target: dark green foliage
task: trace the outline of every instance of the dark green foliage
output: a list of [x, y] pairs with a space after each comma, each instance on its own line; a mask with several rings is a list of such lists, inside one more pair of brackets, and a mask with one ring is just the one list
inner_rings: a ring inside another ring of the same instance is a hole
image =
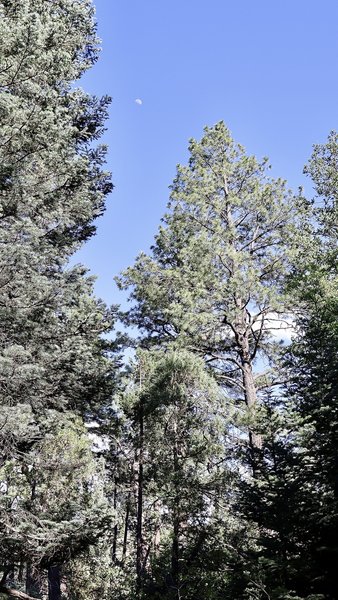
[[273, 434], [266, 440], [260, 480], [244, 488], [241, 503], [243, 514], [260, 526], [259, 551], [255, 559], [264, 561], [264, 581], [271, 598], [290, 597], [334, 600], [338, 593], [336, 569], [337, 559], [338, 503], [337, 467], [338, 463], [337, 412], [337, 352], [338, 344], [337, 313], [336, 210], [336, 174], [337, 136], [332, 132], [325, 146], [316, 146], [306, 171], [311, 174], [318, 195], [315, 200], [312, 221], [304, 235], [310, 235], [311, 245], [304, 239], [303, 251], [298, 254], [288, 286], [296, 307], [296, 330], [293, 342], [285, 354], [284, 363], [285, 388], [283, 394], [271, 399], [271, 412], [265, 416], [265, 430]]
[[[113, 313], [93, 297], [93, 282], [82, 267], [67, 267], [68, 258], [95, 232], [94, 220], [103, 213], [105, 199], [112, 187], [109, 174], [103, 170], [106, 148], [95, 143], [103, 131], [109, 98], [97, 99], [72, 85], [97, 60], [98, 44], [91, 2], [79, 0], [17, 0], [0, 3], [0, 243], [0, 370], [0, 449], [1, 453], [0, 530], [1, 561], [3, 568], [9, 563], [29, 562], [46, 568], [52, 561], [61, 563], [93, 541], [108, 522], [105, 511], [93, 502], [90, 479], [93, 475], [78, 468], [83, 463], [71, 459], [72, 449], [51, 461], [44, 456], [48, 445], [56, 449], [59, 439], [78, 418], [93, 418], [98, 408], [106, 404], [111, 394], [114, 366], [111, 360], [111, 345], [102, 339], [102, 335], [111, 329]], [[88, 450], [85, 461], [89, 470], [93, 462]]]
[[[201, 532], [208, 532], [192, 562], [189, 553], [202, 539], [197, 537], [180, 556], [181, 589], [174, 585], [176, 573], [159, 588], [153, 586], [160, 574], [171, 573], [168, 566], [172, 560], [172, 537], [151, 569], [150, 588], [144, 579], [143, 597], [206, 598], [267, 599], [335, 599], [336, 508], [335, 504], [336, 482], [335, 395], [334, 370], [337, 344], [336, 327], [336, 298], [333, 236], [335, 195], [335, 135], [331, 134], [327, 148], [316, 147], [309, 169], [317, 185], [325, 186], [327, 196], [322, 207], [313, 212], [305, 200], [288, 193], [283, 182], [271, 180], [265, 175], [266, 161], [260, 164], [234, 143], [223, 123], [206, 131], [201, 143], [191, 141], [189, 167], [180, 167], [172, 188], [169, 209], [150, 256], [141, 255], [121, 280], [122, 287], [131, 285], [134, 304], [126, 320], [142, 329], [141, 345], [151, 348], [186, 348], [202, 357], [215, 374], [223, 392], [223, 402], [229, 419], [223, 443], [226, 453], [227, 474], [239, 471], [240, 477], [228, 477], [223, 483], [221, 495], [228, 509], [215, 519], [215, 530], [203, 516]], [[294, 343], [283, 353], [273, 336], [274, 325], [292, 322], [297, 331]], [[183, 486], [178, 492], [179, 504], [189, 497], [189, 518], [193, 519], [192, 492], [197, 484], [189, 480], [187, 497]], [[153, 444], [160, 452], [159, 465], [166, 465], [163, 442], [154, 435]], [[151, 480], [161, 471], [160, 482], [168, 481], [175, 468], [162, 470], [158, 466]], [[153, 397], [172, 386], [158, 380]], [[262, 364], [256, 360], [264, 356], [269, 368], [262, 373]], [[244, 438], [244, 430], [249, 430], [249, 450]], [[172, 439], [170, 445], [172, 453], [176, 445]], [[330, 176], [334, 181], [328, 192]], [[243, 412], [242, 398], [248, 410]]]
[[[31, 596], [40, 597], [46, 592], [49, 571], [49, 598], [60, 600], [62, 580], [70, 600], [297, 600], [337, 600], [338, 592], [336, 568], [338, 555], [337, 263], [338, 137], [333, 131], [324, 145], [316, 145], [306, 170], [314, 182], [317, 195], [312, 205], [289, 191], [283, 181], [269, 177], [267, 160], [258, 161], [233, 140], [223, 121], [205, 131], [201, 142], [191, 140], [189, 165], [179, 166], [171, 190], [169, 206], [149, 257], [143, 253], [118, 281], [123, 289], [131, 287], [132, 308], [123, 320], [138, 327], [141, 335], [136, 355], [116, 384], [115, 344], [106, 340], [115, 314], [93, 296], [93, 282], [82, 266], [69, 267], [70, 256], [95, 233], [95, 219], [103, 213], [105, 199], [112, 187], [109, 173], [104, 170], [106, 147], [97, 143], [103, 132], [110, 99], [92, 97], [73, 85], [96, 61], [99, 50], [92, 4], [87, 0], [0, 0], [0, 547], [1, 593], [26, 587]], [[292, 327], [294, 341], [285, 348], [274, 329]], [[89, 427], [96, 432], [96, 453], [88, 436]]]
[[[124, 455], [115, 466], [119, 471], [117, 503], [123, 516], [117, 534], [116, 558], [113, 573], [117, 579], [114, 589], [117, 597], [124, 598], [123, 591], [131, 571], [129, 594], [144, 598], [220, 598], [221, 591], [227, 588], [228, 578], [223, 569], [225, 558], [233, 551], [224, 543], [227, 538], [225, 530], [234, 535], [238, 526], [229, 513], [232, 479], [228, 465], [227, 412], [222, 403], [222, 393], [213, 377], [206, 371], [202, 361], [185, 350], [167, 352], [143, 352], [139, 354], [133, 377], [121, 399], [125, 417]], [[123, 473], [129, 462], [129, 474]], [[123, 547], [127, 533], [127, 546]]]
[[299, 333], [298, 338], [292, 346], [289, 357], [289, 382], [288, 391], [291, 398], [295, 425], [294, 447], [295, 452], [294, 476], [297, 482], [299, 503], [295, 521], [298, 528], [298, 542], [301, 546], [305, 564], [303, 589], [330, 599], [336, 598], [338, 593], [336, 566], [338, 557], [337, 537], [338, 533], [338, 414], [337, 409], [338, 389], [337, 385], [338, 347], [337, 240], [337, 168], [338, 142], [336, 133], [332, 131], [326, 144], [314, 146], [314, 152], [305, 171], [311, 175], [317, 194], [315, 205], [316, 225], [312, 252], [296, 272], [294, 291], [303, 310], [298, 320]]

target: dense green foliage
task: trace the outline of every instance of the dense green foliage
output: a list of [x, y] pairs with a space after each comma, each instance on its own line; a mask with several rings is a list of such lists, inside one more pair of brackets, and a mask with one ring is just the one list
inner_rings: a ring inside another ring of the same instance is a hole
[[[286, 599], [332, 599], [337, 597], [334, 568], [336, 557], [336, 491], [337, 441], [335, 437], [335, 371], [337, 344], [336, 325], [335, 184], [337, 139], [332, 133], [326, 146], [316, 148], [307, 169], [323, 202], [313, 204], [287, 191], [284, 182], [268, 178], [266, 161], [259, 163], [234, 143], [224, 123], [206, 129], [201, 142], [192, 141], [190, 145], [191, 158], [187, 167], [178, 167], [167, 212], [149, 257], [142, 254], [119, 280], [122, 287], [132, 286], [133, 305], [125, 320], [141, 330], [140, 344], [152, 355], [186, 351], [199, 356], [222, 394], [221, 411], [223, 422], [222, 444], [224, 453], [222, 459], [223, 481], [218, 489], [225, 506], [219, 513], [210, 499], [208, 506], [215, 520], [196, 553], [196, 562], [190, 564], [188, 557], [181, 556], [180, 570], [187, 575], [180, 585], [162, 588], [159, 597], [187, 598]], [[157, 571], [149, 567], [144, 577], [143, 598], [156, 598]], [[161, 572], [166, 584], [173, 579], [173, 565], [163, 563]], [[198, 497], [199, 483], [190, 480], [191, 516], [193, 520], [193, 498]], [[285, 326], [291, 330], [294, 342], [284, 345], [281, 340]], [[209, 523], [209, 517], [205, 516], [195, 528], [202, 531]], [[162, 473], [161, 481], [170, 480], [174, 466]], [[183, 480], [180, 487], [180, 499], [185, 497]], [[169, 385], [159, 382], [158, 390], [166, 389]], [[166, 531], [168, 512], [161, 527]], [[145, 485], [143, 503], [149, 500]], [[171, 517], [172, 543], [175, 519]], [[205, 412], [213, 414], [211, 402]], [[161, 446], [152, 435], [156, 447]], [[178, 537], [183, 545], [184, 534]]]
[[109, 98], [98, 99], [72, 87], [72, 82], [96, 61], [98, 48], [90, 2], [74, 1], [17, 0], [0, 2], [0, 123], [1, 129], [0, 164], [0, 232], [1, 244], [0, 267], [1, 288], [0, 295], [1, 325], [0, 440], [1, 456], [0, 529], [1, 565], [4, 575], [20, 569], [27, 563], [38, 569], [60, 564], [94, 539], [107, 521], [108, 510], [99, 507], [83, 486], [90, 486], [94, 467], [90, 453], [81, 448], [83, 434], [75, 424], [79, 418], [88, 418], [109, 399], [112, 385], [112, 364], [108, 357], [109, 349], [100, 336], [111, 328], [111, 312], [92, 296], [93, 283], [82, 267], [68, 268], [67, 263], [70, 256], [94, 231], [93, 220], [103, 212], [105, 196], [111, 191], [110, 175], [102, 170], [106, 148], [95, 145], [95, 140], [101, 135]]
[[130, 289], [131, 309], [120, 317], [124, 323], [138, 329], [139, 339], [126, 341], [127, 357], [123, 366], [116, 359], [117, 341], [110, 341], [114, 312], [93, 296], [93, 283], [82, 266], [69, 267], [71, 255], [95, 232], [95, 219], [101, 215], [112, 184], [104, 166], [106, 148], [99, 144], [110, 98], [94, 98], [73, 85], [96, 61], [99, 50], [93, 10], [90, 0], [0, 0], [0, 369], [0, 597], [87, 600], [338, 600], [337, 565], [338, 508], [337, 315], [337, 251], [338, 135], [332, 131], [326, 144], [315, 146], [305, 172], [311, 177], [316, 195], [312, 202], [288, 190], [284, 181], [270, 177], [267, 159], [257, 160], [234, 141], [224, 122], [205, 128], [201, 141], [191, 140], [189, 164], [178, 167], [165, 216], [149, 255], [142, 253], [118, 280], [120, 288]]

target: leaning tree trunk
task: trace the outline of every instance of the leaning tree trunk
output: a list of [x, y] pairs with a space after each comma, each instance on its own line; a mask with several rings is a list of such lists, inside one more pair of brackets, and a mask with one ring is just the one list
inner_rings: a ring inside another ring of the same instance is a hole
[[8, 588], [7, 586], [1, 585], [0, 586], [0, 594], [6, 595], [7, 596], [11, 598], [15, 598], [21, 600], [36, 600], [36, 598], [34, 598], [25, 593], [20, 591], [13, 588]]

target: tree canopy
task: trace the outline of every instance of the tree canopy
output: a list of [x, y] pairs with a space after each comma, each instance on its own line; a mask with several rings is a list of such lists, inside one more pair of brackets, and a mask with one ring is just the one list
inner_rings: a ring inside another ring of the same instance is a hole
[[[105, 166], [107, 148], [101, 142], [111, 98], [89, 95], [76, 84], [84, 73], [96, 63], [100, 48], [92, 3], [88, 0], [0, 0], [0, 573], [0, 596], [26, 599], [77, 600], [337, 600], [338, 594], [336, 570], [338, 525], [337, 302], [337, 251], [338, 135], [331, 131], [325, 144], [316, 145], [304, 172], [313, 180], [315, 198], [291, 191], [284, 180], [271, 177], [268, 159], [251, 156], [234, 139], [223, 121], [205, 128], [201, 140], [190, 140], [188, 164], [178, 166], [165, 214], [149, 253], [142, 252], [117, 279], [120, 288], [129, 291], [130, 309], [126, 312], [106, 305], [94, 295], [94, 280], [82, 265], [74, 265], [74, 253], [95, 234], [96, 218], [102, 215], [113, 184]], [[125, 328], [123, 336], [114, 332], [117, 320]]]

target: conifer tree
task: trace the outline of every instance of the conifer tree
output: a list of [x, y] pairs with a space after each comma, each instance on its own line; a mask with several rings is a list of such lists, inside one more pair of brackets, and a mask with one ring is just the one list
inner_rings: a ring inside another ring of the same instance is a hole
[[[103, 213], [105, 198], [111, 189], [110, 175], [103, 170], [106, 148], [95, 143], [103, 131], [109, 99], [93, 97], [73, 87], [73, 82], [95, 63], [99, 50], [92, 4], [87, 0], [1, 0], [0, 5], [0, 273], [0, 363], [1, 367], [0, 396], [1, 409], [0, 444], [1, 491], [0, 496], [2, 591], [14, 596], [16, 591], [5, 586], [8, 566], [24, 562], [47, 567], [63, 559], [62, 555], [52, 558], [55, 553], [46, 550], [48, 544], [69, 545], [67, 557], [74, 537], [74, 528], [67, 512], [38, 520], [31, 503], [27, 502], [26, 484], [45, 444], [76, 418], [90, 418], [97, 406], [105, 404], [111, 393], [113, 365], [108, 344], [100, 336], [111, 328], [112, 314], [93, 294], [93, 282], [81, 267], [68, 268], [69, 257], [95, 232], [94, 219]], [[37, 546], [27, 543], [34, 522], [36, 539], [50, 538]], [[40, 480], [36, 482], [36, 494], [43, 487], [45, 474], [41, 473]], [[63, 532], [56, 533], [59, 520], [63, 519]], [[91, 540], [84, 526], [82, 541]], [[58, 598], [61, 592], [58, 588], [53, 597]], [[13, 474], [9, 483], [7, 475], [9, 471]], [[75, 509], [74, 519], [80, 518]]]
[[[207, 371], [201, 359], [181, 349], [165, 353], [140, 351], [127, 387], [121, 399], [129, 435], [130, 449], [130, 476], [119, 482], [119, 498], [120, 510], [125, 509], [127, 529], [122, 528], [119, 534], [113, 577], [115, 581], [115, 596], [121, 598], [195, 598], [196, 594], [215, 600], [221, 598], [228, 585], [228, 577], [222, 573], [223, 563], [228, 561], [231, 554], [225, 542], [237, 528], [228, 521], [230, 500], [227, 429], [227, 411], [222, 402], [222, 392], [211, 373]], [[129, 594], [125, 594], [129, 578]], [[128, 497], [128, 505], [123, 504]]]
[[338, 501], [337, 467], [338, 463], [337, 378], [337, 355], [338, 339], [337, 318], [338, 314], [337, 259], [337, 200], [338, 138], [337, 133], [331, 132], [326, 143], [314, 146], [313, 153], [305, 171], [312, 179], [315, 190], [313, 235], [311, 251], [297, 264], [291, 282], [293, 293], [297, 298], [301, 310], [298, 317], [298, 335], [290, 349], [288, 365], [289, 373], [288, 393], [291, 401], [294, 429], [294, 450], [291, 473], [297, 487], [297, 504], [289, 519], [297, 536], [298, 553], [301, 558], [296, 579], [297, 591], [301, 597], [312, 594], [311, 598], [327, 598], [331, 600], [337, 597], [336, 565], [337, 561]]
[[[282, 408], [284, 400], [281, 389], [286, 374], [280, 363], [281, 347], [274, 330], [288, 325], [299, 305], [299, 299], [286, 288], [289, 277], [309, 247], [309, 206], [305, 200], [287, 190], [285, 181], [269, 178], [266, 158], [260, 162], [245, 153], [243, 148], [235, 143], [222, 121], [213, 128], [207, 128], [201, 142], [191, 141], [188, 167], [178, 166], [176, 179], [171, 187], [169, 206], [149, 257], [143, 253], [119, 280], [121, 287], [132, 287], [131, 297], [133, 305], [127, 316], [127, 322], [137, 326], [142, 330], [141, 345], [150, 348], [186, 348], [199, 355], [212, 370], [232, 407], [232, 448], [230, 470], [239, 471], [241, 476], [232, 490], [228, 522], [236, 523], [236, 535], [228, 531], [223, 539], [223, 549], [232, 549], [223, 556], [223, 566], [229, 574], [226, 584], [218, 581], [214, 589], [215, 596], [257, 599], [268, 597], [276, 599], [293, 592], [289, 577], [299, 566], [297, 554], [299, 547], [291, 516], [299, 498], [293, 476], [291, 438]], [[242, 434], [248, 432], [248, 446]], [[220, 529], [227, 529], [219, 520]], [[247, 470], [249, 462], [252, 478]]]
[[316, 145], [305, 172], [312, 177], [316, 193], [307, 232], [303, 232], [302, 249], [296, 258], [287, 284], [295, 305], [293, 342], [285, 352], [284, 367], [286, 385], [276, 398], [270, 398], [270, 414], [265, 417], [265, 450], [264, 475], [258, 485], [245, 485], [242, 494], [242, 509], [247, 518], [259, 520], [261, 532], [255, 560], [261, 563], [262, 577], [267, 592], [272, 598], [289, 597], [300, 599], [321, 600], [325, 598], [332, 600], [337, 597], [336, 570], [337, 551], [336, 547], [337, 525], [337, 417], [336, 413], [337, 391], [337, 247], [336, 242], [337, 214], [336, 210], [338, 153], [337, 135], [332, 131], [326, 144]]
[[254, 473], [259, 471], [259, 458], [262, 453], [262, 438], [256, 416], [262, 392], [278, 382], [278, 374], [269, 369], [264, 373], [255, 367], [260, 358], [272, 362], [277, 345], [272, 333], [291, 309], [289, 300], [283, 292], [284, 281], [291, 268], [291, 254], [296, 251], [298, 232], [304, 208], [302, 199], [294, 196], [286, 188], [285, 182], [269, 178], [266, 158], [260, 162], [245, 153], [243, 148], [234, 142], [222, 121], [214, 127], [206, 129], [201, 142], [192, 140], [189, 147], [190, 157], [188, 167], [178, 166], [177, 175], [172, 186], [168, 212], [165, 216], [150, 256], [141, 254], [120, 280], [121, 287], [132, 287], [131, 297], [136, 303], [127, 316], [128, 322], [138, 325], [144, 333], [144, 343], [184, 346], [204, 357], [217, 373], [220, 381], [246, 409], [245, 418], [249, 433], [250, 462]]

